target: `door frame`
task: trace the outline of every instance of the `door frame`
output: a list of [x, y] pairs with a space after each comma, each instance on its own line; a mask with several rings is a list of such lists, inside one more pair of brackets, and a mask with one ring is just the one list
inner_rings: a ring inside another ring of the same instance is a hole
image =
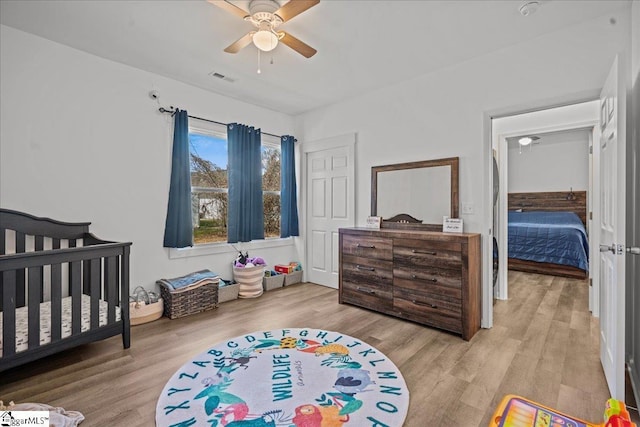
[[[488, 231], [487, 239], [483, 239], [483, 266], [482, 315], [481, 327], [490, 329], [493, 325], [493, 311], [494, 293], [492, 272], [493, 268], [493, 237], [498, 234], [499, 256], [499, 273], [495, 291], [506, 299], [506, 292], [500, 293], [500, 286], [505, 283], [507, 279], [506, 233], [507, 227], [502, 218], [506, 218], [507, 206], [506, 199], [508, 169], [503, 164], [502, 160], [506, 154], [506, 138], [513, 133], [518, 134], [527, 133], [534, 130], [529, 124], [529, 132], [524, 129], [513, 130], [504, 135], [503, 144], [496, 143], [498, 150], [500, 189], [497, 203], [499, 215], [496, 230], [493, 229], [493, 181], [492, 164], [494, 144], [494, 137], [498, 143], [501, 136], [493, 134], [493, 120], [513, 116], [545, 111], [558, 108], [589, 103], [598, 103], [599, 97], [599, 90], [595, 90], [579, 96], [572, 96], [542, 101], [532, 105], [509, 107], [494, 111], [485, 111], [483, 115], [484, 164], [485, 214], [484, 229]], [[564, 119], [565, 129], [598, 127], [597, 119], [586, 118], [579, 116]], [[559, 127], [563, 122], [539, 124], [535, 130], [551, 131], [553, 126]], [[500, 150], [504, 143], [504, 149], [501, 154]]]
[[[352, 221], [351, 226], [355, 226], [356, 222], [356, 196], [355, 191], [356, 187], [355, 179], [356, 175], [355, 170], [356, 166], [355, 151], [357, 136], [356, 132], [345, 134], [302, 143], [300, 146], [301, 157], [300, 166], [302, 173], [302, 181], [300, 187], [301, 190], [305, 190], [309, 179], [309, 172], [307, 167], [308, 157], [312, 153], [333, 149], [342, 148], [347, 149], [349, 158], [347, 166], [349, 170], [348, 176], [350, 181], [349, 190], [352, 196], [350, 202], [347, 208], [347, 215]], [[309, 265], [308, 261], [310, 258], [309, 250], [307, 245], [308, 237], [307, 233], [308, 227], [308, 207], [309, 199], [307, 191], [301, 191], [301, 217], [304, 218], [301, 229], [302, 240], [304, 247], [299, 249], [299, 253], [302, 253], [303, 265]], [[304, 271], [304, 281], [307, 281], [307, 273]]]

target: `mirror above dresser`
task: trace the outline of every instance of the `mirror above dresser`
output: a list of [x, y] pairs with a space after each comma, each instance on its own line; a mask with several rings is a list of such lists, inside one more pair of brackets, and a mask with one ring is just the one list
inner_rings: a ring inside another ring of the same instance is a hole
[[371, 215], [382, 217], [382, 228], [396, 228], [434, 230], [442, 230], [442, 222], [444, 215], [453, 218], [458, 218], [459, 200], [458, 186], [459, 178], [459, 157], [411, 162], [372, 167], [371, 186]]

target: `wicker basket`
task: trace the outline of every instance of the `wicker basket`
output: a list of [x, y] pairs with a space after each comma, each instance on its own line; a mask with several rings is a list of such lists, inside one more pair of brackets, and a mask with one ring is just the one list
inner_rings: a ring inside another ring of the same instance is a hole
[[181, 290], [174, 290], [170, 291], [165, 284], [160, 283], [160, 287], [161, 295], [164, 301], [164, 316], [174, 319], [216, 308], [218, 304], [218, 281], [211, 283], [205, 283], [198, 286]]

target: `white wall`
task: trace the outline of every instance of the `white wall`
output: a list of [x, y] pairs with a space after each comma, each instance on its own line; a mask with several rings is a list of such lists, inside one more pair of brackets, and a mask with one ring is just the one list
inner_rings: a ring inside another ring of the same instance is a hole
[[[157, 112], [158, 105], [148, 97], [151, 88], [160, 91], [161, 103], [187, 109], [190, 114], [224, 122], [236, 121], [257, 126], [270, 133], [287, 134], [293, 130], [293, 119], [289, 116], [206, 91], [76, 50], [2, 25], [0, 31], [0, 206], [66, 221], [91, 221], [94, 234], [107, 240], [132, 241], [131, 269], [132, 289], [139, 284], [151, 289], [156, 279], [173, 277], [207, 267], [229, 279], [234, 252], [169, 260], [168, 249], [162, 248], [170, 174], [170, 162], [173, 124], [171, 117]], [[293, 245], [272, 249], [250, 250], [251, 255], [261, 255], [271, 264], [298, 259]]]
[[569, 191], [571, 187], [575, 191], [587, 191], [589, 183], [589, 131], [565, 133], [546, 136], [542, 136], [540, 142], [520, 149], [517, 143], [509, 143], [508, 156], [508, 192], [530, 192]]
[[617, 14], [617, 24], [613, 27], [609, 22], [610, 16], [605, 16], [452, 66], [393, 86], [384, 88], [344, 102], [303, 114], [296, 119], [297, 134], [301, 141], [311, 141], [357, 131], [356, 220], [363, 226], [370, 207], [370, 169], [373, 165], [460, 156], [460, 202], [474, 204], [476, 214], [464, 216], [466, 232], [486, 232], [484, 226], [490, 218], [484, 218], [485, 205], [491, 202], [485, 199], [485, 189], [489, 184], [489, 169], [485, 170], [484, 117], [485, 112], [503, 111], [546, 101], [573, 98], [596, 97], [617, 51], [624, 48], [629, 32], [628, 10]]

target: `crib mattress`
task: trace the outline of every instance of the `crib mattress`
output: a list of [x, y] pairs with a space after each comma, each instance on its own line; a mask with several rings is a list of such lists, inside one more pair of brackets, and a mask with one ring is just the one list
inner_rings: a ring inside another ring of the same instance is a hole
[[[16, 353], [27, 350], [28, 348], [28, 307], [16, 308]], [[48, 301], [40, 304], [40, 346], [51, 342], [51, 303]], [[72, 326], [72, 299], [70, 296], [62, 299], [62, 311], [61, 316], [62, 322], [61, 333], [61, 337], [64, 338], [71, 336]], [[82, 294], [81, 303], [81, 331], [84, 332], [90, 330], [90, 296]], [[107, 324], [108, 305], [107, 301], [99, 300], [99, 325], [103, 326]], [[121, 315], [120, 308], [116, 306], [116, 321], [120, 321]], [[0, 334], [0, 356], [2, 353], [3, 346], [2, 339], [2, 334]], [[0, 318], [0, 330], [2, 330], [3, 320], [3, 314]]]

